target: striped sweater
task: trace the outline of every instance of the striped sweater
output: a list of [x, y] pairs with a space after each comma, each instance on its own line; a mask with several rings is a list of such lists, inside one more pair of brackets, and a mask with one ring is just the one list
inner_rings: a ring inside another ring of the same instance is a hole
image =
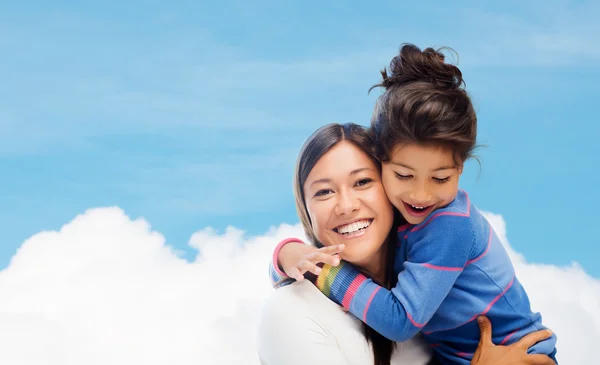
[[[316, 282], [317, 287], [328, 297], [389, 339], [402, 342], [421, 332], [442, 364], [469, 364], [479, 340], [479, 330], [476, 320], [478, 315], [485, 314], [492, 321], [493, 343], [506, 345], [515, 342], [528, 333], [544, 328], [540, 314], [531, 311], [528, 296], [516, 276], [508, 254], [490, 224], [470, 201], [467, 193], [461, 190], [451, 204], [433, 212], [419, 225], [404, 225], [398, 228], [398, 246], [394, 268], [398, 276], [397, 286], [389, 290], [380, 286], [345, 261], [336, 267], [325, 265]], [[535, 345], [528, 352], [546, 354], [555, 357], [556, 335], [550, 338]], [[276, 283], [285, 278], [285, 274], [277, 268], [277, 248], [271, 266], [271, 279]]]

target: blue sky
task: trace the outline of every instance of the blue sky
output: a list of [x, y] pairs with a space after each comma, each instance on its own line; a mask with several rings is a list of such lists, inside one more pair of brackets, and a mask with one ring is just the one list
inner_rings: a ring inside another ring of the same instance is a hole
[[0, 5], [0, 244], [0, 268], [4, 268], [23, 241], [41, 230], [57, 229], [88, 208], [117, 205], [133, 217], [144, 216], [172, 245], [185, 251], [190, 234], [209, 225], [220, 231], [230, 225], [258, 235], [281, 223], [297, 223], [291, 189], [292, 168], [300, 145], [313, 130], [328, 122], [368, 122], [377, 91], [366, 92], [404, 41], [426, 46], [446, 45], [454, 48], [479, 115], [482, 169], [470, 163], [461, 183], [481, 209], [504, 215], [511, 244], [530, 261], [564, 265], [576, 260], [593, 276], [600, 277], [600, 244], [595, 228], [600, 197], [597, 186], [600, 129], [596, 109], [600, 80], [599, 4], [591, 1], [459, 2], [449, 6], [430, 2], [408, 4], [392, 1], [355, 5], [340, 1], [314, 2], [221, 1], [217, 6], [192, 1], [164, 2], [155, 1], [54, 3], [30, 1]]

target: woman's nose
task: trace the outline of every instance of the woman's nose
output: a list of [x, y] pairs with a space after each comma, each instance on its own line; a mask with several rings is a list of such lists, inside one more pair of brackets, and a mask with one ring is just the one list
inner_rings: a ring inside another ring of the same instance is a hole
[[350, 193], [343, 193], [338, 195], [339, 199], [336, 205], [336, 214], [339, 215], [345, 214], [346, 215], [358, 210], [360, 206], [360, 202], [354, 194]]

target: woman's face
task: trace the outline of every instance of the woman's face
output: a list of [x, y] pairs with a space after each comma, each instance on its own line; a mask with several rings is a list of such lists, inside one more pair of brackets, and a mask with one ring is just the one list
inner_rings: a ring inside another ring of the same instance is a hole
[[393, 208], [386, 195], [381, 182], [381, 177], [377, 166], [368, 155], [351, 142], [342, 141], [321, 157], [309, 174], [303, 187], [306, 206], [316, 238], [326, 246], [344, 244], [346, 249], [340, 255], [342, 259], [362, 267], [368, 266], [374, 262], [381, 262], [382, 247], [393, 225]]

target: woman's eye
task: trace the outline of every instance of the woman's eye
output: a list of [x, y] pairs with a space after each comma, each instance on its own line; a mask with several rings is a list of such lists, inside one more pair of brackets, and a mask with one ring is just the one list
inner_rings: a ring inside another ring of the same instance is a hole
[[450, 180], [450, 177], [442, 178], [435, 178], [435, 177], [432, 179], [438, 183], [444, 183]]
[[358, 181], [356, 183], [357, 186], [363, 186], [368, 184], [372, 182], [373, 180], [369, 178], [363, 178], [365, 179], [361, 179]]
[[399, 179], [404, 180], [409, 179], [413, 176], [411, 175], [403, 175], [396, 172], [394, 172], [396, 177]]
[[315, 193], [315, 197], [325, 196], [326, 195], [330, 193], [331, 192], [333, 192], [329, 189], [322, 189], [324, 190], [320, 190]]

